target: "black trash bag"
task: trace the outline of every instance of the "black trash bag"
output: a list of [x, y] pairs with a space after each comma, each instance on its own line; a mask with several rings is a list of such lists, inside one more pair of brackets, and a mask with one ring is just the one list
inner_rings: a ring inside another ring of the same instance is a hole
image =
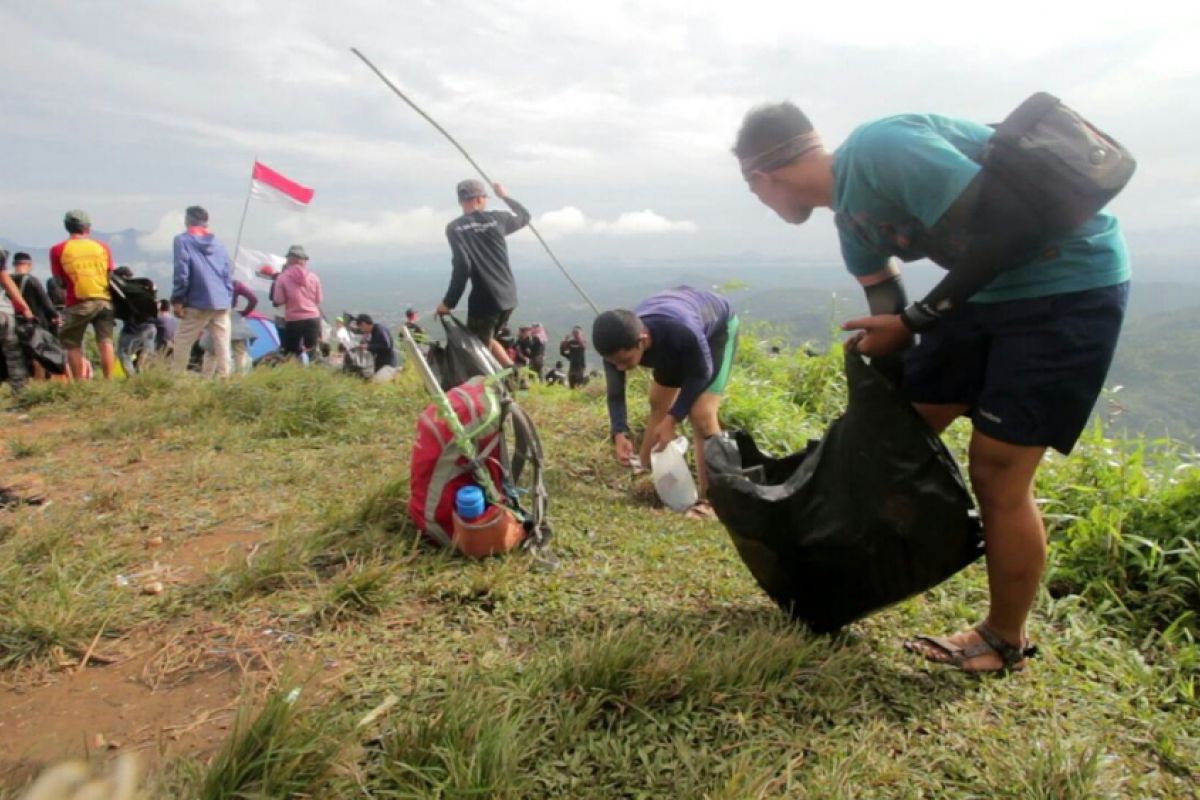
[[65, 350], [57, 338], [51, 333], [45, 329], [33, 324], [18, 325], [17, 332], [18, 339], [27, 357], [38, 363], [49, 373], [53, 375], [61, 375], [67, 373], [67, 359]]
[[498, 373], [502, 368], [490, 351], [466, 327], [462, 322], [452, 315], [441, 317], [446, 333], [446, 344], [435, 342], [430, 345], [427, 360], [442, 389], [448, 391], [473, 377]]
[[152, 322], [158, 317], [156, 286], [151, 279], [143, 277], [126, 278], [110, 273], [109, 276], [114, 318], [136, 325]]
[[896, 388], [858, 354], [847, 352], [845, 363], [849, 394], [848, 408], [819, 441], [811, 441], [806, 449], [778, 460], [763, 455], [745, 432], [710, 437], [704, 449], [710, 477], [709, 500], [755, 579], [782, 608], [817, 632], [832, 632], [868, 614], [939, 584], [974, 561], [983, 553], [980, 523], [973, 513], [973, 503], [955, 459]]

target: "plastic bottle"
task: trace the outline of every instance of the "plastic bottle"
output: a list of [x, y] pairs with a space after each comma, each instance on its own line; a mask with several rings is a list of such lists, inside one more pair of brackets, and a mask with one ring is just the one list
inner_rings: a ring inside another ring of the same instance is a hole
[[474, 521], [483, 515], [487, 507], [486, 499], [482, 490], [478, 485], [469, 484], [460, 488], [456, 494], [455, 499], [456, 512], [461, 519], [466, 522]]
[[686, 437], [680, 436], [670, 443], [661, 451], [651, 453], [651, 465], [652, 481], [659, 496], [668, 507], [676, 511], [685, 511], [697, 502], [698, 492], [692, 475], [684, 457], [688, 444]]

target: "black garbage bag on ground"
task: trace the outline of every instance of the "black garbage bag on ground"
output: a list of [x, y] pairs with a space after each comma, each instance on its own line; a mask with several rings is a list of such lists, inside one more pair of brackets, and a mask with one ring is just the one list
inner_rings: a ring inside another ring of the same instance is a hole
[[710, 474], [709, 500], [757, 582], [785, 610], [817, 632], [831, 632], [874, 611], [928, 589], [960, 571], [983, 553], [979, 522], [972, 512], [973, 504], [956, 461], [898, 390], [860, 355], [847, 352], [845, 365], [849, 392], [848, 408], [819, 441], [811, 441], [805, 450], [780, 459], [764, 456], [746, 432], [710, 437], [704, 451]]
[[452, 315], [441, 316], [446, 335], [445, 345], [435, 342], [430, 345], [427, 360], [442, 389], [447, 391], [464, 383], [473, 377], [498, 373], [501, 367], [489, 350], [466, 327], [461, 321]]

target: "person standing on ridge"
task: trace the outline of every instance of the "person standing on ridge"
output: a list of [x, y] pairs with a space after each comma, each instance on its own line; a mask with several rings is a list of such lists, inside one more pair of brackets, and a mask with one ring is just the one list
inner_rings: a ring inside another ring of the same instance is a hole
[[304, 354], [315, 357], [321, 338], [321, 319], [322, 285], [318, 276], [308, 268], [309, 257], [302, 245], [292, 245], [286, 253], [286, 264], [273, 285], [271, 297], [275, 305], [284, 307], [285, 326], [281, 347], [282, 354], [300, 357]]
[[7, 270], [8, 252], [0, 247], [0, 379], [7, 380], [13, 395], [19, 395], [23, 392], [28, 376], [25, 355], [17, 334], [18, 315], [26, 319], [31, 319], [32, 312]]
[[[948, 637], [918, 636], [904, 646], [928, 659], [974, 673], [1023, 668], [1031, 652], [1025, 630], [1046, 560], [1046, 533], [1033, 493], [1034, 476], [1049, 446], [1067, 455], [1082, 431], [1102, 387], [1114, 353], [1128, 298], [1130, 269], [1124, 239], [1114, 217], [1101, 211], [1066, 233], [1045, 235], [1046, 224], [1007, 180], [984, 180], [993, 173], [979, 163], [995, 129], [969, 120], [929, 114], [903, 114], [860, 125], [836, 151], [827, 151], [809, 119], [793, 104], [787, 102], [756, 107], [745, 116], [733, 150], [751, 192], [788, 223], [802, 224], [817, 206], [832, 208], [846, 267], [864, 288], [871, 316], [846, 322], [842, 328], [857, 332], [849, 345], [875, 359], [897, 353], [919, 339], [904, 355], [902, 391], [938, 435], [958, 417], [968, 416], [972, 423], [968, 470], [983, 520], [990, 598], [989, 612], [978, 626]], [[946, 277], [920, 302], [908, 304], [894, 256], [906, 261], [929, 257], [950, 267]]]
[[63, 221], [70, 238], [50, 248], [51, 273], [61, 282], [65, 292], [65, 314], [60, 338], [67, 351], [69, 371], [73, 379], [83, 379], [85, 372], [82, 344], [87, 328], [90, 324], [95, 332], [104, 378], [110, 378], [114, 367], [115, 353], [113, 341], [114, 319], [108, 275], [116, 268], [108, 245], [90, 238], [91, 225], [90, 218], [83, 210], [71, 210], [66, 213]]
[[43, 285], [32, 273], [33, 261], [31, 256], [24, 252], [17, 252], [13, 257], [12, 262], [14, 281], [32, 313], [32, 317], [38, 326], [52, 333], [56, 331], [61, 322], [61, 318]]
[[523, 329], [516, 345], [518, 356], [532, 373], [537, 380], [541, 380], [545, 364], [545, 344], [538, 335], [536, 326], [532, 325]]
[[419, 314], [415, 308], [410, 307], [405, 310], [405, 320], [404, 325], [408, 330], [416, 343], [421, 344], [426, 341], [426, 336], [422, 326], [419, 323]]
[[616, 459], [623, 464], [631, 464], [635, 447], [629, 433], [625, 403], [626, 371], [641, 366], [654, 370], [649, 394], [650, 412], [640, 450], [640, 463], [649, 465], [651, 452], [660, 450], [676, 438], [676, 426], [685, 419], [691, 421], [699, 476], [699, 500], [690, 515], [708, 519], [714, 515], [707, 502], [708, 470], [703, 457], [704, 439], [721, 432], [717, 413], [721, 395], [727, 385], [736, 349], [739, 321], [726, 298], [710, 291], [683, 286], [651, 295], [632, 311], [621, 309], [602, 312], [593, 323], [593, 346], [604, 359], [609, 417]]
[[482, 181], [468, 179], [457, 184], [457, 195], [463, 214], [447, 225], [446, 232], [452, 255], [452, 274], [449, 286], [436, 312], [440, 317], [449, 314], [459, 302], [469, 279], [472, 287], [468, 300], [467, 328], [493, 353], [502, 366], [511, 367], [512, 361], [505, 349], [495, 341], [496, 334], [506, 326], [518, 302], [516, 286], [509, 261], [506, 237], [526, 226], [530, 220], [530, 214], [521, 204], [509, 196], [500, 184], [493, 184], [493, 190], [515, 213], [486, 210], [487, 192]]
[[173, 356], [173, 367], [181, 373], [187, 370], [193, 346], [206, 329], [211, 335], [217, 375], [228, 378], [231, 371], [230, 311], [233, 301], [232, 263], [225, 248], [207, 228], [209, 214], [203, 207], [193, 206], [185, 210], [185, 232], [174, 237], [174, 272], [171, 299], [174, 315], [181, 320], [176, 333]]
[[[157, 326], [154, 320], [139, 322], [127, 320], [122, 323], [122, 328], [117, 340], [117, 357], [127, 378], [132, 377], [143, 370], [147, 361], [155, 351], [155, 343], [157, 335]], [[135, 277], [129, 266], [118, 266], [113, 275], [129, 281]]]
[[156, 333], [155, 350], [163, 356], [172, 355], [171, 349], [178, 326], [178, 320], [173, 316], [169, 300], [161, 299], [158, 303], [158, 313], [155, 321]]
[[581, 326], [575, 325], [569, 335], [562, 340], [559, 351], [562, 356], [568, 360], [569, 367], [568, 374], [569, 388], [574, 389], [583, 386], [586, 382], [586, 362], [587, 342]]
[[[233, 297], [231, 311], [231, 348], [232, 370], [237, 374], [248, 374], [252, 368], [252, 359], [250, 353], [250, 347], [254, 337], [245, 318], [255, 310], [259, 301], [254, 291], [236, 278], [233, 282]], [[238, 297], [246, 300], [245, 307], [237, 309]]]

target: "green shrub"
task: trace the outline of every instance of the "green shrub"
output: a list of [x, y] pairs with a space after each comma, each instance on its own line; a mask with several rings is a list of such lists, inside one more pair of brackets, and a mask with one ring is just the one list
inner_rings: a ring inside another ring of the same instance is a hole
[[1052, 592], [1081, 594], [1110, 619], [1138, 636], [1154, 631], [1193, 635], [1200, 630], [1200, 472], [1189, 468], [1178, 483], [1136, 499], [1122, 516], [1120, 507], [1097, 504], [1073, 523], [1054, 549], [1050, 578]]

